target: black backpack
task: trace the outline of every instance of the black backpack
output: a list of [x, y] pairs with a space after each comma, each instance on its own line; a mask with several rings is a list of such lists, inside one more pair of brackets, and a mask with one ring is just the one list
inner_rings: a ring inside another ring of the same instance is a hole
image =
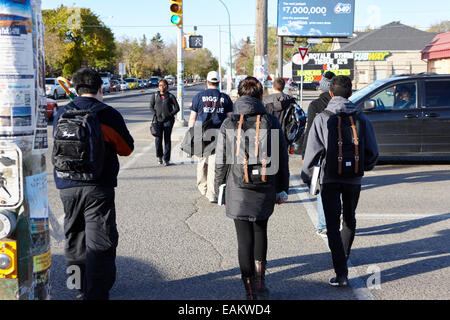
[[52, 156], [52, 161], [58, 178], [71, 180], [88, 182], [97, 180], [101, 175], [105, 156], [105, 147], [100, 122], [97, 115], [98, 112], [108, 107], [101, 103], [94, 105], [91, 109], [83, 110], [78, 109], [74, 103], [70, 103], [66, 108], [65, 112], [59, 117], [54, 130], [54, 144]]
[[281, 124], [288, 146], [294, 142], [299, 140], [305, 130], [307, 117], [305, 113], [301, 107], [295, 101], [290, 104], [283, 114], [282, 118], [280, 120]]
[[360, 119], [359, 113], [343, 113], [335, 114], [325, 109], [324, 113], [330, 115], [327, 125], [328, 131], [328, 143], [326, 155], [325, 172], [326, 175], [333, 178], [349, 178], [362, 177], [364, 174], [364, 147], [365, 141], [364, 137], [365, 127], [365, 122]]
[[235, 181], [240, 188], [249, 189], [270, 188], [274, 183], [274, 175], [269, 174], [272, 164], [269, 158], [271, 155], [271, 136], [272, 122], [268, 115], [232, 115], [231, 120], [236, 131], [234, 155], [234, 162], [231, 170]]

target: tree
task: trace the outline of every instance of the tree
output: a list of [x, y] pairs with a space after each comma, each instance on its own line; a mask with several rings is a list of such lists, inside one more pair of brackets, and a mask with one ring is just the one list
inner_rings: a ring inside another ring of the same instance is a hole
[[103, 70], [114, 71], [116, 63], [116, 48], [112, 31], [89, 9], [82, 8], [66, 7], [62, 5], [58, 9], [43, 10], [43, 19], [45, 26], [45, 41], [46, 61], [48, 73], [56, 74], [57, 73], [67, 76], [72, 76], [80, 67], [90, 67], [96, 69]]
[[432, 25], [427, 31], [430, 32], [442, 33], [450, 31], [450, 20], [445, 20], [447, 21], [443, 21], [437, 24]]

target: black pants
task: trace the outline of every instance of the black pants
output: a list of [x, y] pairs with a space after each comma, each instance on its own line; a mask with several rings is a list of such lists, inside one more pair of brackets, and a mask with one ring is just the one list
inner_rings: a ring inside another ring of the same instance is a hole
[[60, 190], [60, 196], [65, 210], [64, 229], [66, 239], [65, 250], [65, 255], [67, 266], [75, 265], [79, 266], [82, 272], [81, 276], [82, 285], [81, 289], [86, 300], [104, 300], [109, 299], [109, 292], [115, 282], [116, 272], [115, 258], [118, 241], [118, 233], [116, 223], [116, 216], [114, 200], [115, 196], [114, 187], [87, 186], [85, 187], [77, 187]]
[[[159, 158], [163, 158], [164, 162], [169, 162], [171, 155], [171, 135], [174, 124], [174, 120], [170, 120], [165, 122], [157, 122], [159, 132], [161, 132], [161, 137], [155, 137], [156, 156]], [[164, 151], [163, 148], [163, 139], [164, 141]]]
[[[348, 276], [347, 260], [350, 254], [351, 247], [354, 239], [356, 227], [355, 211], [358, 203], [361, 187], [361, 185], [343, 184], [329, 183], [331, 184], [323, 184], [321, 194], [326, 222], [328, 243], [331, 251], [334, 269], [337, 276]], [[340, 227], [340, 222], [341, 210], [343, 214], [343, 227], [341, 232], [339, 231]], [[342, 204], [341, 201], [341, 194], [342, 196]]]
[[242, 276], [245, 277], [250, 277], [255, 275], [255, 260], [262, 261], [266, 261], [267, 257], [267, 229], [268, 219], [254, 222], [252, 222], [234, 219], [235, 226], [237, 234], [238, 248], [238, 258]]

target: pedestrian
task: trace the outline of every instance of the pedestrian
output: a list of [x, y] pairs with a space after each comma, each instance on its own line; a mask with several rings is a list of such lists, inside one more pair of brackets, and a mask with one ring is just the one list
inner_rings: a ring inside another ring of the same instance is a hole
[[[330, 279], [329, 284], [333, 286], [346, 286], [348, 282], [348, 272], [347, 263], [354, 238], [356, 226], [355, 211], [358, 203], [364, 171], [372, 170], [376, 164], [378, 157], [378, 148], [374, 131], [370, 121], [363, 113], [358, 111], [353, 103], [347, 99], [352, 95], [352, 80], [346, 76], [336, 76], [331, 83], [330, 94], [332, 98], [324, 111], [316, 116], [310, 128], [301, 176], [303, 181], [310, 187], [313, 169], [323, 154], [322, 168], [320, 177], [322, 202], [326, 220], [328, 244], [331, 251], [333, 265], [336, 276]], [[341, 213], [343, 217], [342, 232], [340, 230]]]
[[296, 103], [295, 98], [287, 94], [283, 93], [285, 86], [285, 82], [283, 78], [275, 78], [273, 82], [272, 89], [273, 87], [273, 93], [269, 95], [264, 97], [263, 102], [267, 110], [267, 113], [275, 116], [279, 121], [281, 123], [284, 117], [285, 112], [289, 106]]
[[[159, 164], [162, 165], [164, 160], [164, 166], [169, 166], [171, 157], [171, 135], [175, 120], [175, 116], [180, 110], [176, 97], [167, 90], [169, 86], [167, 80], [163, 79], [158, 82], [158, 92], [152, 95], [150, 99], [150, 110], [156, 118], [156, 127], [160, 135], [155, 137], [156, 156]], [[163, 140], [164, 142], [164, 151], [163, 148]]]
[[[265, 274], [267, 262], [267, 247], [268, 243], [267, 232], [268, 221], [273, 212], [276, 201], [282, 203], [286, 201], [289, 187], [289, 171], [288, 154], [285, 141], [282, 137], [281, 126], [276, 117], [268, 114], [262, 102], [263, 96], [263, 88], [260, 82], [254, 77], [248, 77], [239, 83], [238, 92], [239, 97], [235, 102], [233, 115], [224, 121], [221, 127], [217, 148], [215, 187], [217, 193], [221, 185], [226, 184], [225, 198], [226, 206], [226, 215], [234, 221], [238, 244], [238, 258], [242, 279], [248, 299], [263, 299], [268, 298], [268, 290], [265, 284]], [[270, 154], [271, 160], [269, 170], [265, 159], [267, 147], [271, 150]], [[245, 141], [264, 141], [262, 137], [271, 137], [259, 146], [258, 142], [245, 144]], [[255, 153], [256, 162], [251, 161], [254, 150], [258, 144], [258, 155]], [[254, 148], [250, 150], [252, 144]]]
[[[322, 78], [319, 83], [319, 89], [321, 93], [317, 99], [313, 100], [310, 104], [308, 108], [307, 117], [307, 126], [304, 134], [304, 138], [302, 148], [302, 156], [304, 160], [306, 147], [308, 136], [309, 131], [316, 116], [325, 110], [330, 100], [331, 100], [330, 89], [331, 82], [335, 75], [332, 71], [328, 71], [323, 74]], [[320, 193], [319, 193], [316, 200], [317, 202], [318, 222], [316, 230], [316, 234], [326, 238], [327, 235], [326, 222], [323, 208], [322, 203], [322, 199]]]
[[[80, 290], [82, 297], [87, 300], [104, 300], [109, 299], [109, 292], [114, 284], [116, 277], [116, 249], [119, 237], [116, 224], [115, 191], [119, 169], [118, 155], [123, 156], [129, 156], [134, 148], [134, 141], [128, 130], [121, 114], [113, 108], [103, 103], [102, 80], [100, 76], [95, 70], [85, 68], [78, 71], [73, 78], [74, 86], [78, 95], [74, 101], [59, 109], [54, 120], [54, 155], [52, 159], [55, 166], [54, 175], [56, 186], [59, 190], [65, 213], [64, 222], [65, 242], [65, 258], [68, 267], [77, 266], [82, 280]], [[88, 161], [90, 153], [103, 155], [97, 159], [104, 159], [93, 163], [99, 169], [89, 179], [84, 171], [74, 166], [64, 172], [59, 169], [65, 161], [78, 161], [75, 156], [87, 153], [78, 151], [84, 147], [80, 145], [72, 150], [74, 159], [59, 159], [56, 155], [60, 152], [71, 152], [70, 147], [66, 150], [61, 150], [56, 147], [61, 143], [58, 139], [69, 137], [73, 145], [77, 144], [76, 139], [80, 138], [76, 132], [72, 132], [66, 127], [61, 131], [59, 119], [63, 120], [70, 110], [77, 112], [92, 110], [96, 110], [97, 127], [94, 123], [91, 128], [97, 128], [101, 133], [90, 131], [89, 142], [94, 142], [93, 135], [100, 137], [95, 149], [89, 151], [83, 161]]]
[[[190, 128], [196, 125], [200, 125], [206, 121], [212, 120], [212, 129], [219, 129], [225, 119], [233, 113], [233, 103], [230, 97], [226, 94], [219, 91], [220, 77], [216, 71], [210, 71], [207, 76], [207, 89], [198, 93], [192, 101], [189, 123]], [[197, 173], [197, 186], [201, 194], [207, 197], [211, 203], [217, 203], [217, 195], [214, 189], [215, 149], [213, 149], [198, 158]]]

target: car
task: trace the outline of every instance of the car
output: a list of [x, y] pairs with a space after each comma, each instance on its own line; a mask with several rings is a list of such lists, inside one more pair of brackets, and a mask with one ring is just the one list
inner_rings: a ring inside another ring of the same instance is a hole
[[159, 82], [162, 79], [158, 77], [152, 77], [149, 79], [149, 83], [150, 82], [152, 87], [157, 87]]
[[369, 119], [374, 129], [379, 147], [380, 159], [431, 160], [447, 160], [450, 156], [450, 75], [439, 75], [427, 73], [404, 75], [378, 80], [353, 93], [350, 99]]
[[58, 105], [56, 100], [49, 98], [47, 98], [46, 105], [46, 115], [47, 121], [53, 121], [54, 116], [58, 110]]
[[143, 80], [139, 79], [138, 80], [138, 87], [139, 89], [143, 89], [145, 88], [145, 84]]
[[168, 82], [169, 86], [174, 85], [174, 84], [176, 81], [175, 77], [171, 76], [166, 76], [164, 79]]
[[138, 89], [139, 86], [138, 79], [133, 77], [129, 77], [131, 78], [126, 78], [125, 80], [129, 85], [130, 89]]
[[58, 83], [56, 78], [46, 78], [45, 80], [45, 84], [46, 96], [49, 97], [54, 98], [52, 99], [56, 100], [61, 97], [65, 97], [66, 94], [64, 90], [60, 84]]
[[130, 86], [129, 86], [128, 82], [124, 81], [123, 79], [119, 79], [118, 81], [120, 85], [120, 90], [123, 91], [130, 90]]
[[110, 79], [108, 78], [102, 78], [103, 83], [102, 88], [103, 93], [111, 93], [111, 88]]
[[110, 87], [112, 92], [116, 92], [121, 91], [121, 86], [119, 81], [117, 80], [111, 80], [111, 82]]

